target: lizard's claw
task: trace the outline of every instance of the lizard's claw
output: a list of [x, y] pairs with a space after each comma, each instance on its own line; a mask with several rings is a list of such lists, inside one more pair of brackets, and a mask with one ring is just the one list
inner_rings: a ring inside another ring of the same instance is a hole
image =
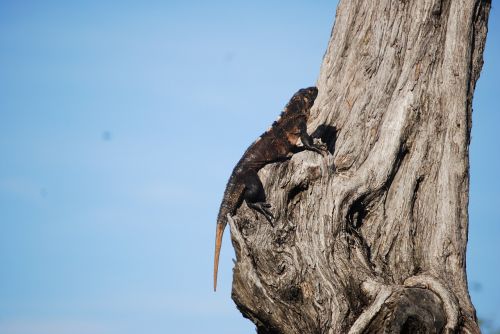
[[268, 203], [264, 202], [258, 202], [254, 203], [250, 203], [247, 205], [253, 209], [259, 212], [264, 215], [271, 225], [271, 226], [275, 226], [273, 224], [274, 217], [272, 213], [269, 208], [272, 206]]
[[322, 147], [317, 147], [315, 146], [312, 148], [314, 152], [318, 152], [317, 153], [322, 155], [323, 157], [326, 152], [326, 150]]
[[326, 154], [327, 154], [328, 151], [325, 145], [317, 144], [313, 144], [311, 145], [304, 145], [304, 148], [307, 150], [315, 152], [323, 156]]

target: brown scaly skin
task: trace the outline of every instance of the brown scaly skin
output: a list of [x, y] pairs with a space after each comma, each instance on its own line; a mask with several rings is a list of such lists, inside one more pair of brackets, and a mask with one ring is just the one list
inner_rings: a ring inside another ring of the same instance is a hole
[[273, 216], [270, 210], [271, 205], [267, 203], [264, 189], [257, 172], [267, 164], [284, 160], [291, 157], [300, 139], [304, 149], [313, 151], [322, 154], [322, 148], [313, 144], [313, 140], [307, 133], [307, 121], [310, 111], [318, 92], [316, 86], [298, 90], [291, 99], [278, 119], [273, 124], [271, 128], [249, 147], [235, 167], [228, 181], [217, 219], [214, 267], [214, 292], [216, 288], [219, 257], [223, 233], [227, 222], [227, 215], [233, 216], [244, 199], [249, 207], [264, 215], [272, 225]]

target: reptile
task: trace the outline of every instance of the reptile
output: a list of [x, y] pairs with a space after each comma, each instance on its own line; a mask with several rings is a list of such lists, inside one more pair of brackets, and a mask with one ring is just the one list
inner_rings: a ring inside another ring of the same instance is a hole
[[218, 265], [223, 234], [227, 223], [228, 215], [233, 216], [245, 200], [248, 207], [263, 215], [271, 225], [274, 218], [270, 209], [271, 205], [266, 202], [266, 195], [261, 181], [257, 173], [262, 168], [268, 164], [285, 160], [289, 158], [300, 149], [308, 150], [323, 154], [323, 146], [314, 144], [312, 137], [307, 132], [307, 121], [309, 117], [310, 110], [318, 93], [317, 87], [308, 87], [295, 93], [279, 117], [266, 132], [250, 145], [234, 168], [226, 186], [223, 198], [217, 218], [214, 263], [214, 290], [216, 292]]

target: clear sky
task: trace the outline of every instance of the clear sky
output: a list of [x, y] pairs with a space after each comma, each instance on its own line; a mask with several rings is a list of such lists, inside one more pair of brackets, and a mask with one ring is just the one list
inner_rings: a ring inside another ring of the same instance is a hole
[[[255, 333], [252, 323], [242, 318], [230, 298], [232, 260], [234, 254], [226, 232], [221, 258], [218, 293], [212, 292], [212, 270], [215, 218], [228, 176], [244, 150], [276, 117], [295, 90], [315, 84], [334, 18], [336, 1], [205, 1], [0, 1], [0, 334]], [[475, 94], [471, 151], [471, 212], [468, 269], [472, 297], [481, 318], [500, 318], [500, 245], [499, 136], [498, 79], [500, 75], [500, 14], [495, 7], [490, 16], [490, 28], [483, 71]]]

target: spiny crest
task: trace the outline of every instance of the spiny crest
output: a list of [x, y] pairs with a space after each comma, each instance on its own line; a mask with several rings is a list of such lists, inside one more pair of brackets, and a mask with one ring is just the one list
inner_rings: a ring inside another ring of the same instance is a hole
[[301, 89], [295, 93], [287, 104], [284, 109], [278, 117], [272, 124], [258, 139], [253, 142], [256, 143], [265, 135], [280, 123], [281, 120], [285, 118], [289, 115], [299, 113], [308, 112], [314, 103], [318, 93], [318, 89], [314, 86], [310, 87]]
[[294, 94], [277, 119], [273, 122], [272, 126], [277, 125], [280, 120], [285, 117], [289, 114], [296, 113], [304, 112], [308, 112], [313, 105], [318, 93], [317, 87], [312, 86], [307, 88], [301, 89]]

